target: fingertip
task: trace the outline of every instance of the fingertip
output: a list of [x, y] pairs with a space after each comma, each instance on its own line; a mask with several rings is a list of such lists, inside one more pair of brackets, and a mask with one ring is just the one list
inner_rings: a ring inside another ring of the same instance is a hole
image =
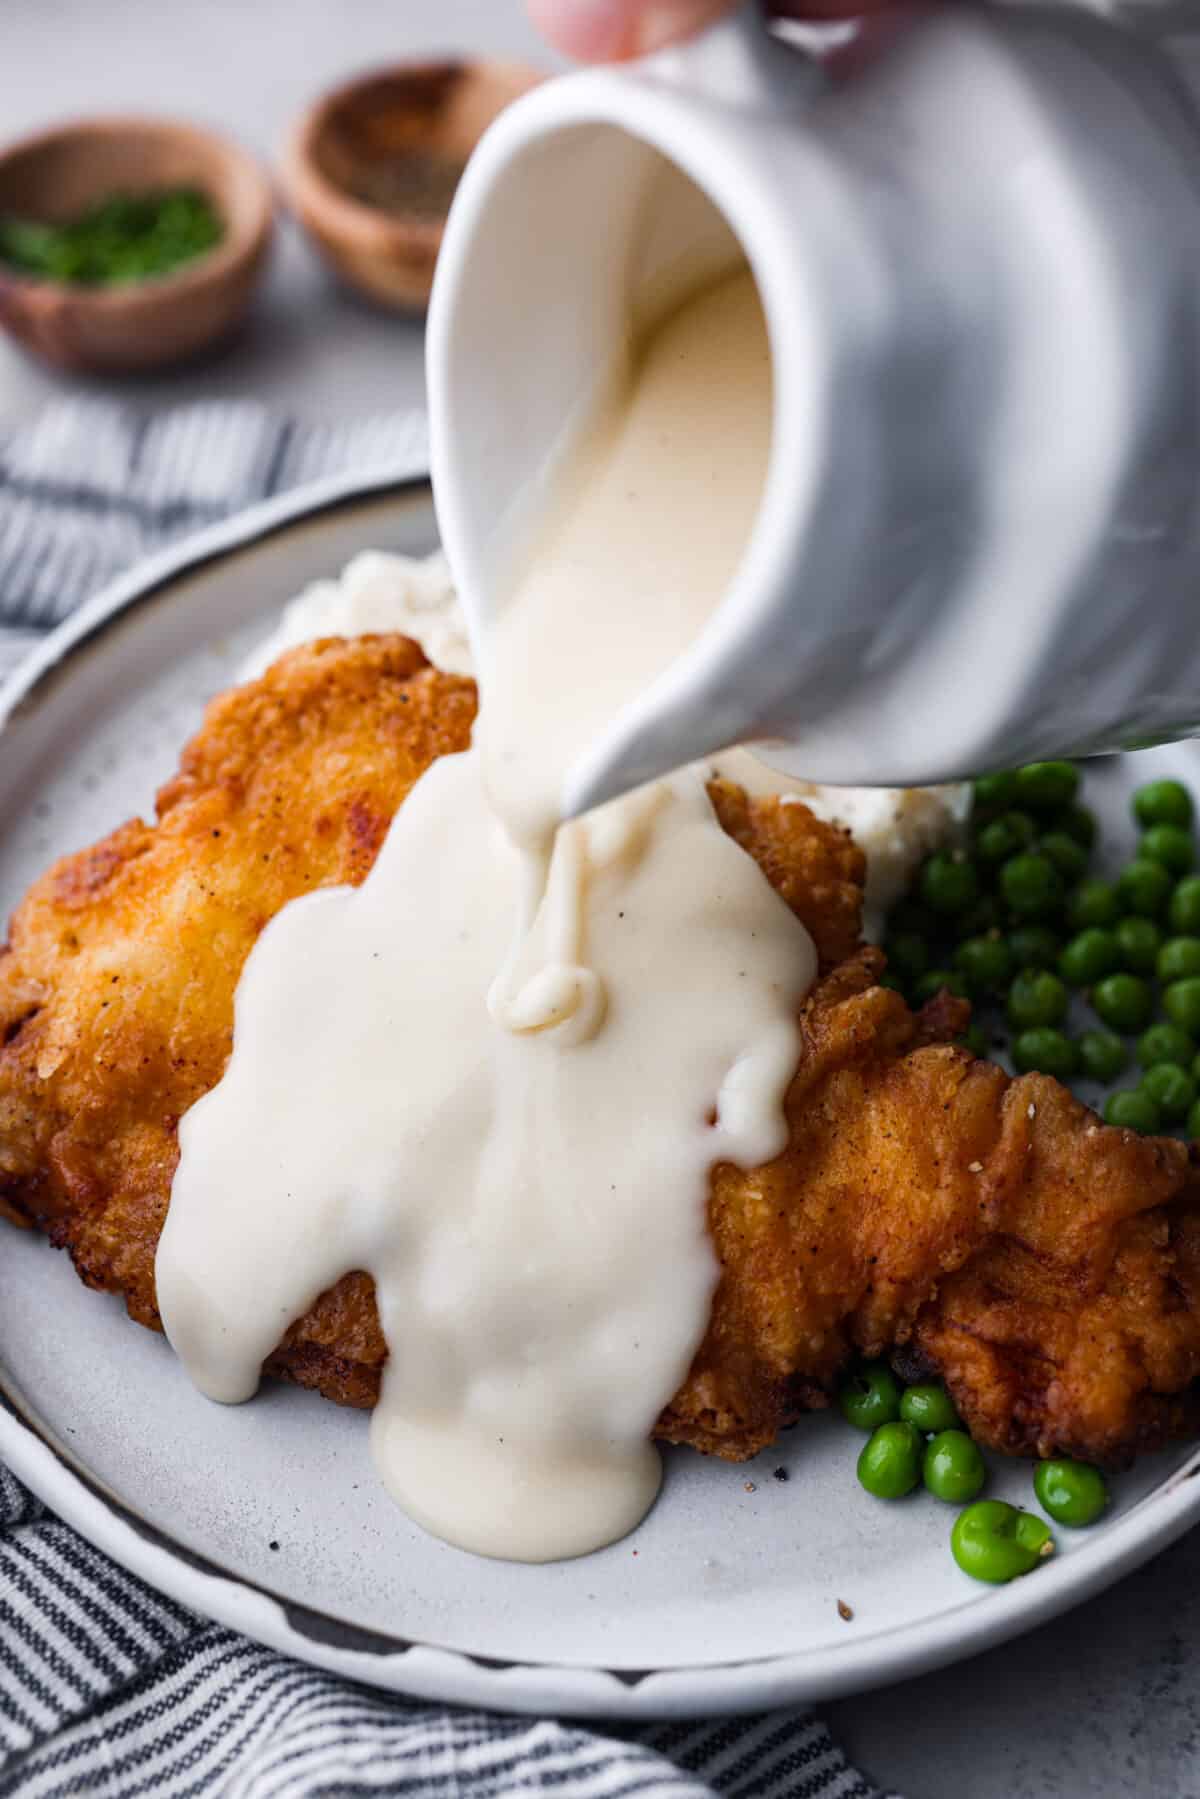
[[731, 9], [733, 0], [527, 0], [532, 20], [555, 47], [577, 60], [592, 62], [625, 60], [682, 41]]
[[528, 0], [528, 9], [533, 22], [553, 46], [572, 58], [583, 61], [612, 61], [628, 53], [624, 48], [630, 6], [622, 0]]

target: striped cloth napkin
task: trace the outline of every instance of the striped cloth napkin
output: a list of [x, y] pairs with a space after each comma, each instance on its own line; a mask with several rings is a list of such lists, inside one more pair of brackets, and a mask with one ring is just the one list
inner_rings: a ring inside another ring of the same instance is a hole
[[[220, 1794], [232, 1799], [291, 1799], [376, 1793], [468, 1799], [551, 1792], [559, 1799], [739, 1799], [883, 1799], [875, 1786], [848, 1766], [822, 1723], [804, 1712], [617, 1730], [477, 1713], [408, 1702], [325, 1674], [195, 1616], [124, 1572], [57, 1519], [0, 1466], [0, 1794], [29, 1799], [125, 1799]], [[0, 439], [0, 680], [38, 639], [109, 578], [170, 538], [309, 479], [341, 469], [412, 474], [427, 466], [424, 417], [385, 417], [349, 425], [296, 424], [249, 403], [199, 404], [139, 419], [106, 402], [65, 400]]]

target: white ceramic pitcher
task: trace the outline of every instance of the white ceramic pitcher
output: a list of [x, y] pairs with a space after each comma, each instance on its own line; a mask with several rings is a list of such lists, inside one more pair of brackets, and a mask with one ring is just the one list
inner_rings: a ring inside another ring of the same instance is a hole
[[563, 802], [573, 812], [736, 741], [766, 740], [769, 761], [814, 780], [895, 786], [940, 781], [1026, 760], [1200, 733], [1200, 122], [1161, 54], [1131, 35], [1076, 12], [957, 10], [915, 28], [859, 76], [831, 86], [817, 65], [768, 36], [752, 6], [685, 48], [626, 68], [579, 72], [548, 83], [503, 114], [471, 161], [450, 219], [430, 312], [428, 360], [435, 492], [444, 541], [487, 681], [487, 609], [505, 597], [503, 571], [516, 533], [609, 368], [622, 333], [745, 255], [761, 290], [775, 382], [773, 449], [757, 524], [726, 599], [692, 648], [623, 713], [571, 771]]

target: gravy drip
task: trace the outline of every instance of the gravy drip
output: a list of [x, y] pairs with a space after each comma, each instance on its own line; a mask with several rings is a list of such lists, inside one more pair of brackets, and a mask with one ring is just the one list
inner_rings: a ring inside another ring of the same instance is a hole
[[686, 1375], [706, 1328], [718, 1270], [705, 1223], [709, 1172], [716, 1160], [758, 1165], [784, 1148], [783, 1098], [799, 1053], [796, 1013], [816, 974], [812, 941], [753, 861], [718, 826], [699, 768], [681, 772], [558, 828], [560, 777], [601, 719], [633, 697], [695, 634], [722, 596], [749, 531], [764, 475], [770, 424], [769, 362], [758, 299], [747, 273], [700, 295], [659, 329], [583, 449], [486, 653], [477, 748], [436, 762], [410, 793], [365, 884], [297, 899], [264, 929], [238, 984], [233, 1052], [222, 1081], [181, 1120], [181, 1157], [158, 1257], [158, 1300], [169, 1336], [195, 1383], [214, 1399], [236, 1403], [255, 1392], [263, 1360], [323, 1291], [352, 1269], [372, 1274], [389, 1355], [370, 1439], [385, 1484], [410, 1516], [447, 1541], [485, 1554], [537, 1561], [584, 1553], [624, 1535], [652, 1504], [662, 1473], [650, 1432]]

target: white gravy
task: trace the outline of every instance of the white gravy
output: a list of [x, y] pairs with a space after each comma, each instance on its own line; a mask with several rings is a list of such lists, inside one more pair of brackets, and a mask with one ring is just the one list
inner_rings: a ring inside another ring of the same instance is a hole
[[[441, 553], [420, 560], [376, 551], [360, 552], [337, 579], [316, 582], [286, 608], [272, 633], [256, 647], [238, 672], [241, 681], [258, 677], [287, 649], [326, 636], [352, 637], [367, 632], [402, 633], [417, 641], [431, 662], [441, 669], [473, 676], [475, 672], [462, 611]], [[969, 784], [910, 789], [875, 789], [819, 785], [774, 769], [762, 757], [770, 751], [743, 747], [719, 753], [713, 760], [713, 769], [755, 796], [779, 797], [786, 803], [803, 803], [824, 819], [848, 829], [868, 859], [863, 928], [868, 940], [881, 940], [888, 909], [905, 893], [920, 862], [930, 853], [961, 837], [971, 801]]]
[[748, 274], [699, 295], [659, 328], [581, 452], [486, 655], [478, 749], [438, 761], [412, 790], [365, 884], [297, 899], [263, 931], [237, 988], [234, 1050], [222, 1081], [181, 1120], [181, 1157], [157, 1261], [158, 1299], [169, 1337], [197, 1384], [215, 1399], [239, 1402], [254, 1393], [263, 1360], [323, 1290], [352, 1269], [373, 1275], [389, 1356], [370, 1440], [385, 1483], [408, 1513], [438, 1535], [469, 1550], [533, 1561], [584, 1553], [628, 1532], [653, 1501], [661, 1474], [650, 1431], [685, 1376], [706, 1328], [717, 1269], [705, 1223], [709, 1170], [720, 1159], [753, 1166], [778, 1154], [787, 1139], [782, 1102], [799, 1050], [795, 1014], [816, 973], [812, 941], [753, 861], [719, 829], [700, 770], [686, 770], [556, 829], [561, 774], [600, 718], [626, 702], [684, 646], [718, 602], [753, 521], [770, 435], [770, 378], [761, 312]]
[[567, 465], [548, 527], [536, 536], [523, 577], [493, 627], [481, 675], [485, 703], [478, 732], [491, 800], [517, 842], [543, 847], [559, 821], [561, 787], [568, 768], [619, 712], [694, 642], [726, 592], [749, 537], [764, 486], [771, 437], [772, 383], [766, 324], [752, 276], [744, 271], [703, 291], [668, 319], [619, 374], [595, 424]]

